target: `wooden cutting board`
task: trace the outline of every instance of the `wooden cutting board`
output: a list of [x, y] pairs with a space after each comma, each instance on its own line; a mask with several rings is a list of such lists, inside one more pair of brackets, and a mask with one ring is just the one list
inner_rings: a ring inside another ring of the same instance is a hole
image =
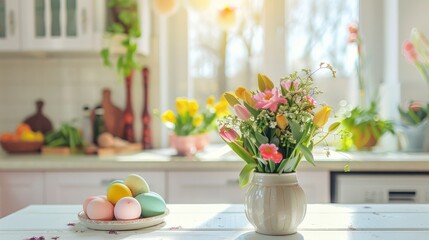
[[37, 100], [36, 103], [36, 113], [28, 117], [23, 121], [31, 127], [32, 131], [36, 131], [35, 132], [39, 131], [45, 134], [48, 132], [53, 130], [53, 127], [51, 122], [43, 113], [44, 100]]

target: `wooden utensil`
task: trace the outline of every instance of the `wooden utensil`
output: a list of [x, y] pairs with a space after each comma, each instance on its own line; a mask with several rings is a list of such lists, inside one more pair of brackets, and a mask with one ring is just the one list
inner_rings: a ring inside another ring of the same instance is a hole
[[36, 131], [35, 132], [39, 131], [45, 134], [48, 132], [52, 131], [53, 127], [51, 122], [43, 113], [44, 100], [37, 100], [36, 103], [36, 113], [30, 116], [23, 121], [31, 127], [32, 131]]

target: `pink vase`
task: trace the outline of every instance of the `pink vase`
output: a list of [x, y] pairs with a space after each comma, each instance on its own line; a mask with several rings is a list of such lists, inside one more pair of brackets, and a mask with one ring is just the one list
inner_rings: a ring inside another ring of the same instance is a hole
[[209, 133], [201, 133], [203, 134], [196, 135], [195, 138], [195, 146], [197, 151], [204, 151], [205, 147], [209, 144]]
[[196, 147], [195, 143], [196, 141], [196, 137], [194, 136], [180, 136], [172, 135], [170, 140], [171, 142], [171, 146], [176, 149], [177, 153], [177, 155], [182, 156], [187, 156], [195, 154], [197, 150]]

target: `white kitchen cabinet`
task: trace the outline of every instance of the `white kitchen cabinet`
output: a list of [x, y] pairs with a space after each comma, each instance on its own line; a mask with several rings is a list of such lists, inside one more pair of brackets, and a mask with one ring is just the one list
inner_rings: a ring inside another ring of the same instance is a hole
[[[93, 195], [106, 195], [108, 185], [114, 180], [123, 179], [132, 172], [47, 172], [45, 175], [46, 203], [49, 204], [82, 204], [86, 198]], [[161, 196], [165, 196], [165, 172], [150, 172], [134, 172], [144, 178], [150, 186], [151, 191], [158, 192]]]
[[204, 172], [189, 171], [187, 172], [168, 172], [168, 197], [169, 203], [244, 203], [244, 196], [245, 188], [240, 188], [238, 181], [238, 171], [224, 171], [220, 172], [216, 171]]
[[329, 171], [297, 171], [297, 175], [298, 181], [300, 185], [303, 189], [306, 195], [307, 201], [309, 203], [330, 203], [330, 175]]
[[15, 0], [0, 0], [0, 51], [17, 51], [20, 47], [20, 31], [19, 27], [20, 25], [20, 17], [19, 19], [20, 14], [19, 1]]
[[52, 51], [59, 50], [63, 51], [82, 50], [91, 50], [94, 46], [93, 11], [94, 1], [82, 0], [26, 0], [21, 2], [22, 22], [21, 26], [22, 34], [22, 50], [37, 50]]
[[3, 217], [17, 210], [32, 204], [44, 204], [44, 189], [43, 184], [44, 180], [44, 176], [42, 172], [0, 172], [0, 217]]

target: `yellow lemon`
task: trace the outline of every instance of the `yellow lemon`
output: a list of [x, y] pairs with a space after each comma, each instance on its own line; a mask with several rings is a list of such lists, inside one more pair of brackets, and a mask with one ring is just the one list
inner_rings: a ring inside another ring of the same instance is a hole
[[107, 200], [113, 204], [114, 205], [115, 204], [121, 199], [125, 197], [131, 197], [133, 196], [131, 191], [125, 184], [119, 183], [114, 183], [110, 185], [107, 191]]
[[23, 141], [35, 141], [35, 136], [34, 132], [30, 131], [23, 131], [25, 132], [21, 133], [20, 139]]
[[38, 131], [33, 135], [35, 135], [35, 139], [33, 140], [38, 141], [43, 141], [44, 140], [44, 136], [42, 132]]

